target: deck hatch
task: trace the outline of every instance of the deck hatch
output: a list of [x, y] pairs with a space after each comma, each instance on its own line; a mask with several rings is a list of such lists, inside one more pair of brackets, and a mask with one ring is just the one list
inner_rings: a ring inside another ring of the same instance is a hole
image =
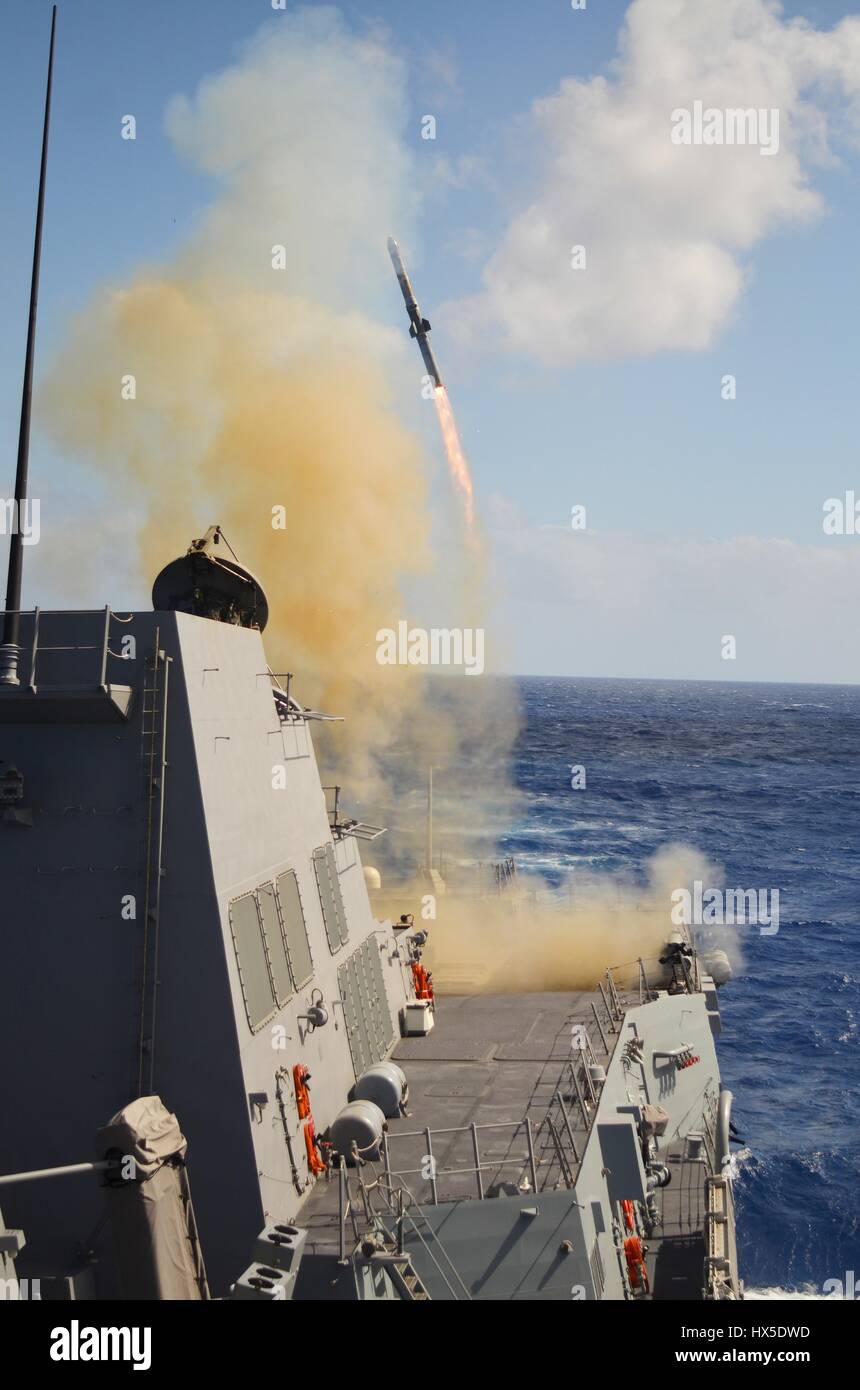
[[333, 843], [329, 843], [313, 851], [313, 858], [326, 932], [330, 948], [334, 955], [347, 942], [348, 931]]
[[255, 894], [249, 893], [230, 904], [229, 915], [246, 1013], [252, 1033], [258, 1030], [275, 1012], [275, 1002], [262, 927]]
[[257, 895], [271, 970], [275, 998], [279, 1006], [283, 1006], [293, 995], [294, 989], [284, 935], [281, 929], [280, 918], [277, 908], [274, 885], [266, 882], [257, 891]]
[[277, 877], [277, 896], [290, 964], [296, 989], [302, 988], [313, 976], [313, 962], [309, 944], [306, 924], [296, 874], [290, 870]]

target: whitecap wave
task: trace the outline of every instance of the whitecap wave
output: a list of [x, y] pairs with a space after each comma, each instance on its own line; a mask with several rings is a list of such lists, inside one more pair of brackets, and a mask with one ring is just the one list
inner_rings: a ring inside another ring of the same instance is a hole
[[816, 1286], [809, 1284], [793, 1289], [774, 1287], [753, 1288], [745, 1287], [744, 1292], [745, 1301], [830, 1301], [836, 1296], [822, 1293]]

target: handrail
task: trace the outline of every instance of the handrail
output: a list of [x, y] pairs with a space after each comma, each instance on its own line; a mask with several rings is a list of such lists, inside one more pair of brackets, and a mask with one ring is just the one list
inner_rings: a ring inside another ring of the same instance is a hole
[[[124, 615], [116, 613], [108, 606], [98, 609], [65, 610], [61, 609], [51, 610], [36, 606], [32, 609], [8, 610], [19, 616], [32, 616], [32, 631], [29, 641], [20, 644], [22, 652], [29, 651], [28, 672], [28, 685], [32, 691], [45, 682], [37, 682], [37, 658], [45, 654], [89, 652], [98, 653], [99, 666], [98, 677], [95, 684], [103, 689], [107, 688], [107, 666], [109, 657], [118, 660], [124, 660], [123, 655], [110, 650], [111, 621], [126, 624], [132, 620], [132, 614]], [[84, 617], [99, 617], [104, 621], [99, 640], [89, 643], [49, 644], [39, 640], [43, 633], [42, 625], [45, 619], [55, 616]], [[57, 684], [55, 680], [47, 688]]]
[[[429, 1184], [432, 1204], [439, 1205], [439, 1180], [474, 1176], [479, 1200], [485, 1197], [483, 1178], [484, 1173], [497, 1174], [506, 1167], [530, 1172], [533, 1191], [542, 1190], [538, 1177], [538, 1163], [543, 1164], [543, 1156], [561, 1145], [570, 1151], [560, 1165], [563, 1179], [571, 1176], [581, 1162], [573, 1131], [582, 1132], [586, 1144], [596, 1111], [597, 1095], [589, 1070], [589, 1062], [596, 1065], [600, 1046], [608, 1060], [619, 1040], [616, 1033], [609, 1042], [600, 1025], [599, 1017], [585, 1017], [581, 1022], [580, 1052], [574, 1052], [565, 1058], [555, 1057], [561, 1069], [553, 1084], [552, 1099], [534, 1119], [528, 1113], [518, 1120], [466, 1124], [428, 1129], [384, 1131], [382, 1142], [382, 1159], [388, 1179], [421, 1177]], [[471, 1142], [473, 1161], [464, 1165], [440, 1167], [433, 1165], [429, 1174], [424, 1166], [402, 1169], [392, 1166], [391, 1145], [396, 1141], [423, 1141], [422, 1156], [432, 1155], [433, 1137], [458, 1136]], [[507, 1151], [482, 1162], [478, 1133], [482, 1131], [501, 1131], [509, 1136]], [[521, 1131], [525, 1137], [523, 1149], [514, 1154], [510, 1151]], [[535, 1140], [548, 1135], [552, 1143], [542, 1145], [539, 1159], [535, 1150]], [[575, 1109], [569, 1113], [561, 1097], [570, 1090]], [[553, 1125], [552, 1116], [561, 1100], [561, 1127]], [[554, 1163], [548, 1172], [542, 1175], [544, 1188], [550, 1182]]]
[[[53, 610], [35, 606], [31, 608], [15, 610], [6, 608], [2, 612], [15, 613], [21, 616], [38, 613], [44, 616], [58, 616], [63, 615], [84, 616], [105, 615], [105, 606], [94, 609], [57, 609]], [[112, 616], [121, 621], [128, 621], [123, 616], [110, 610]]]
[[[372, 1184], [366, 1184], [358, 1176], [358, 1184], [368, 1226], [372, 1227], [374, 1220], [381, 1222], [388, 1238], [393, 1239], [385, 1226], [385, 1214], [375, 1210], [370, 1198], [374, 1189], [381, 1194], [390, 1215], [394, 1215], [400, 1226], [407, 1220], [455, 1301], [460, 1301], [457, 1293], [410, 1212], [403, 1204], [404, 1195], [431, 1231], [438, 1248], [467, 1299], [471, 1302], [471, 1294], [429, 1220], [408, 1185], [399, 1178], [396, 1187], [386, 1180], [384, 1175], [377, 1175]], [[345, 1262], [345, 1228], [347, 1215], [352, 1215], [358, 1243], [352, 1254], [353, 1261], [360, 1243], [345, 1166], [342, 1161], [339, 1167], [339, 1217], [341, 1262]], [[400, 1214], [397, 1218], [392, 1202], [394, 1191], [398, 1192]], [[398, 1256], [403, 1256], [401, 1235], [395, 1241]]]

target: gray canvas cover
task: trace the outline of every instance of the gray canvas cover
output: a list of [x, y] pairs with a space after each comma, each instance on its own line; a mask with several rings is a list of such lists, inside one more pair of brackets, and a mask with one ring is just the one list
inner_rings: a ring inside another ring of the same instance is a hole
[[124, 1298], [136, 1299], [198, 1300], [206, 1296], [184, 1162], [187, 1145], [175, 1115], [169, 1112], [157, 1096], [142, 1097], [122, 1109], [98, 1134], [100, 1155], [115, 1151], [134, 1159], [136, 1177], [106, 1188], [107, 1205], [116, 1244]]

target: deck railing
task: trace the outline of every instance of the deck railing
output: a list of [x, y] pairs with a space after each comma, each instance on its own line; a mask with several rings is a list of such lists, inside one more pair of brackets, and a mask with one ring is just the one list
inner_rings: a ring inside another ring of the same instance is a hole
[[[57, 687], [69, 684], [70, 688], [95, 686], [103, 689], [107, 688], [107, 669], [109, 657], [124, 661], [125, 654], [110, 649], [111, 623], [124, 624], [131, 622], [132, 615], [119, 616], [108, 606], [103, 609], [89, 610], [52, 610], [36, 608], [29, 610], [19, 610], [20, 616], [32, 620], [30, 640], [22, 642], [19, 669], [23, 684], [33, 689], [40, 686]], [[39, 681], [38, 659], [49, 654], [91, 652], [97, 653], [93, 663], [94, 681], [69, 683], [52, 678], [49, 682]], [[94, 641], [87, 643], [48, 644], [44, 639], [44, 620], [58, 617], [96, 619]]]

